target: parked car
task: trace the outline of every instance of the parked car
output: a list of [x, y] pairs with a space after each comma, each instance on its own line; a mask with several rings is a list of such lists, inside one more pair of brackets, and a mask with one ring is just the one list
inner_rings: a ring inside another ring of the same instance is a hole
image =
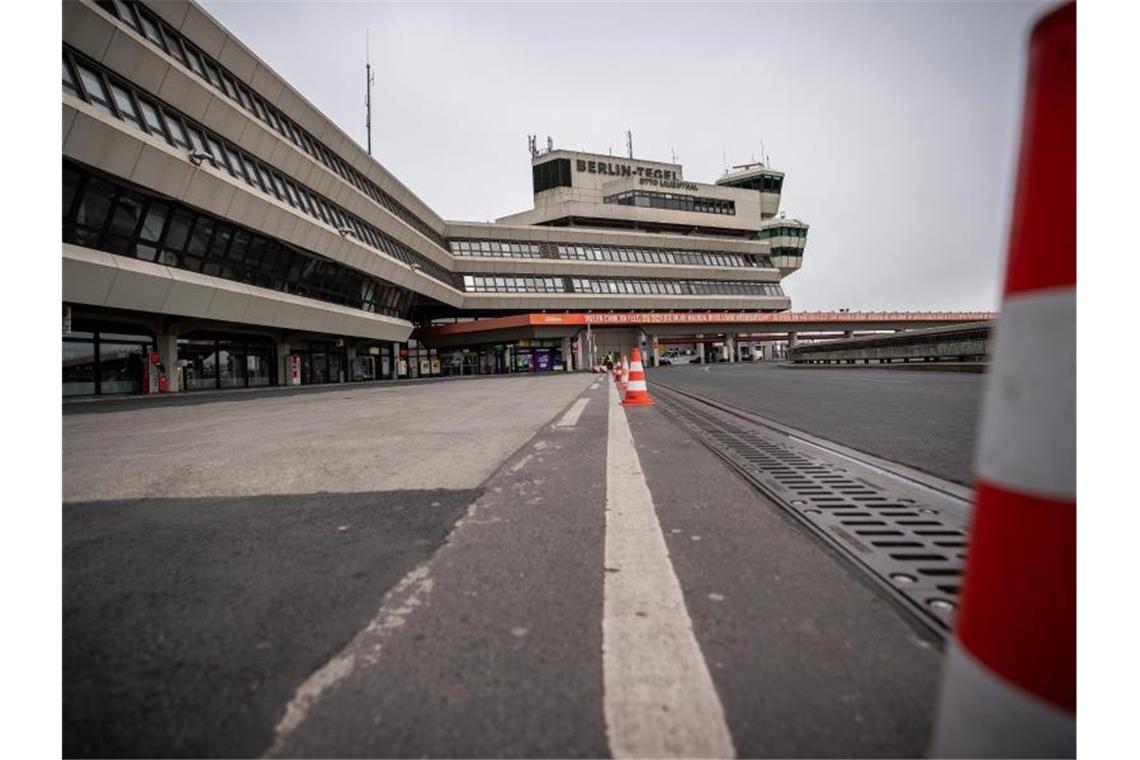
[[688, 364], [696, 360], [695, 353], [691, 355], [676, 349], [670, 349], [662, 354], [660, 362], [661, 366], [676, 365], [681, 365]]

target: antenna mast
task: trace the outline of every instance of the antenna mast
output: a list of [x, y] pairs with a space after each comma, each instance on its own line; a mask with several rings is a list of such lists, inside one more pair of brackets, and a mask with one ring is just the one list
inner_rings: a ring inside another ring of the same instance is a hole
[[628, 155], [630, 159], [633, 159], [633, 153], [632, 134], [631, 130], [627, 129], [626, 135], [627, 139], [627, 143]]
[[370, 47], [369, 32], [366, 28], [366, 119], [367, 149], [368, 155], [372, 156], [371, 131], [371, 92], [374, 76], [371, 71], [370, 60]]

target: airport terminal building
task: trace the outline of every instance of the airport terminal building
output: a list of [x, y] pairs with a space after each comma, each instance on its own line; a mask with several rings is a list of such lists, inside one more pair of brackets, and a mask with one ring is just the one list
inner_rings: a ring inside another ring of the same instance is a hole
[[808, 226], [779, 213], [784, 174], [759, 164], [744, 166], [711, 183], [686, 179], [680, 164], [563, 150], [530, 151], [534, 208], [487, 223], [444, 220], [195, 3], [69, 0], [62, 4], [63, 394], [69, 396], [191, 391], [199, 389], [329, 383], [443, 375], [578, 370], [610, 350], [624, 350], [644, 336], [643, 324], [699, 325], [715, 321], [760, 319], [791, 308], [780, 281], [801, 265]]

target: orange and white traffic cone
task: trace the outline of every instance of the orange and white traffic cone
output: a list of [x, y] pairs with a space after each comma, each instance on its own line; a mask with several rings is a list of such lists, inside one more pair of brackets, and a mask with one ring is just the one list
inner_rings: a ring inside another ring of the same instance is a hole
[[630, 377], [632, 358], [630, 364], [623, 363], [620, 378], [618, 384], [619, 391], [620, 391], [624, 394], [627, 389]]
[[625, 396], [621, 403], [625, 405], [653, 405], [654, 401], [649, 397], [639, 349], [635, 347], [632, 352], [628, 383]]
[[932, 752], [934, 757], [1074, 757], [1076, 752], [1076, 363], [1076, 8], [1072, 2], [1044, 16], [1031, 35], [1027, 91], [1003, 307], [997, 323], [992, 367], [986, 389], [976, 465], [975, 506], [960, 609], [946, 657]]

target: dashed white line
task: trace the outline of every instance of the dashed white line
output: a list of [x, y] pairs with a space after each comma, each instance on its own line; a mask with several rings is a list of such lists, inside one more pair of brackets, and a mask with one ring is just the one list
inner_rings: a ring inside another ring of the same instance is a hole
[[637, 454], [624, 408], [619, 405], [616, 390], [610, 385], [609, 396], [603, 634], [604, 708], [609, 746], [614, 758], [671, 757], [710, 758], [736, 756], [722, 707], [691, 622]]
[[561, 418], [555, 424], [556, 427], [571, 427], [576, 425], [581, 414], [584, 409], [589, 402], [589, 398], [579, 398]]

